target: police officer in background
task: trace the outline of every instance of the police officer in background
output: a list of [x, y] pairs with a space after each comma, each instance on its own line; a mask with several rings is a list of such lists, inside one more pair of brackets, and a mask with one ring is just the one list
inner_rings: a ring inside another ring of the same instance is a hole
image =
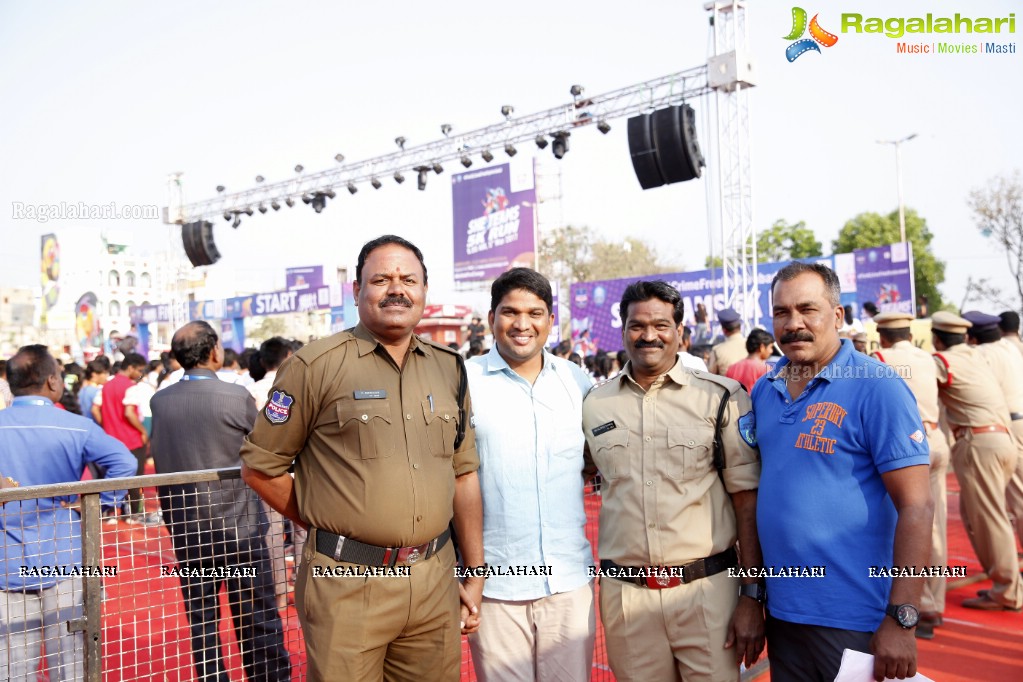
[[[311, 680], [458, 680], [461, 655], [460, 634], [478, 629], [483, 577], [467, 578], [462, 587], [453, 578], [455, 555], [448, 528], [452, 518], [465, 565], [483, 566], [482, 519], [477, 457], [464, 369], [456, 352], [416, 336], [413, 330], [422, 317], [427, 288], [427, 273], [420, 249], [399, 236], [385, 235], [364, 244], [358, 257], [354, 287], [360, 322], [352, 329], [306, 345], [281, 366], [268, 400], [242, 449], [243, 477], [270, 505], [310, 531], [296, 579], [296, 603], [303, 628]], [[294, 463], [295, 480], [287, 472]], [[366, 574], [391, 572], [389, 577]]]
[[951, 313], [940, 311], [932, 315], [932, 339], [939, 391], [956, 442], [952, 449], [952, 462], [960, 487], [960, 500], [964, 523], [978, 558], [993, 582], [993, 588], [963, 602], [964, 607], [985, 610], [1017, 610], [1023, 606], [1023, 582], [1019, 573], [1015, 539], [1006, 510], [1006, 487], [1013, 474], [1018, 454], [1011, 435], [1009, 410], [993, 369], [977, 349], [966, 344], [966, 334], [972, 323]]
[[1009, 341], [1022, 355], [1023, 353], [1023, 341], [1020, 337], [1020, 319], [1019, 314], [1013, 311], [1005, 311], [999, 314], [999, 328], [1003, 337]]
[[[599, 529], [601, 563], [600, 608], [610, 666], [619, 681], [684, 680], [688, 682], [739, 679], [739, 661], [753, 665], [764, 646], [763, 580], [758, 577], [731, 577], [727, 569], [761, 567], [762, 561], [755, 520], [760, 463], [750, 398], [736, 381], [683, 367], [677, 358], [684, 309], [678, 291], [663, 281], [641, 281], [631, 284], [622, 295], [623, 341], [629, 360], [619, 375], [593, 388], [583, 402], [583, 426], [589, 453], [604, 479]], [[723, 469], [715, 467], [714, 440], [720, 414]], [[673, 573], [650, 571], [651, 567], [672, 567]]]
[[746, 339], [742, 332], [742, 321], [740, 316], [732, 307], [720, 310], [717, 315], [725, 340], [717, 344], [713, 348], [707, 365], [710, 372], [725, 376], [730, 366], [746, 358], [747, 354], [745, 343]]
[[[873, 357], [893, 367], [898, 375], [905, 380], [916, 399], [918, 411], [925, 430], [930, 454], [929, 475], [931, 496], [934, 501], [930, 562], [931, 566], [944, 566], [947, 560], [947, 472], [950, 456], [950, 449], [944, 432], [939, 426], [940, 405], [934, 360], [930, 354], [914, 345], [910, 328], [914, 316], [908, 313], [887, 312], [873, 316], [880, 338], [881, 350], [873, 352]], [[933, 639], [934, 627], [942, 625], [942, 615], [945, 605], [946, 581], [944, 577], [937, 576], [925, 580], [919, 608], [920, 614], [915, 636], [924, 639]]]
[[1019, 485], [1023, 474], [1023, 380], [1023, 357], [1008, 338], [1003, 337], [999, 327], [1000, 317], [976, 311], [963, 312], [963, 318], [969, 320], [973, 326], [968, 329], [968, 340], [986, 359], [994, 372], [1010, 413], [1010, 429], [1016, 442], [1018, 453], [1015, 469], [1006, 491], [1006, 500], [1009, 516], [1014, 524], [1017, 537], [1023, 542], [1023, 488]]

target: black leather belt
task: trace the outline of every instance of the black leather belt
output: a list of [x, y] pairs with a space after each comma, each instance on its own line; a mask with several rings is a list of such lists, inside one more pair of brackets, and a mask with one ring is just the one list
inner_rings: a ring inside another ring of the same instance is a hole
[[393, 567], [397, 565], [413, 565], [419, 561], [428, 559], [442, 549], [450, 538], [450, 527], [431, 541], [417, 546], [394, 548], [381, 547], [367, 544], [320, 529], [316, 529], [316, 551], [336, 561], [372, 566]]
[[1011, 420], [1014, 421], [1023, 420], [1023, 414], [1017, 413], [1010, 413]]
[[712, 556], [694, 561], [681, 566], [667, 567], [623, 567], [610, 560], [600, 560], [602, 575], [625, 582], [653, 589], [662, 589], [690, 582], [719, 573], [730, 568], [736, 567], [738, 563], [737, 553], [734, 546], [724, 551]]

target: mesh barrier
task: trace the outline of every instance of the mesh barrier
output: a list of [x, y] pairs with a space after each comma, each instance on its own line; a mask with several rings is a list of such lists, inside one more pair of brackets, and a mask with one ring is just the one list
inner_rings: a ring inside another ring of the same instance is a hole
[[[305, 537], [286, 520], [260, 512], [260, 503], [240, 479], [238, 468], [2, 490], [4, 529], [0, 554], [8, 567], [8, 590], [0, 592], [0, 680], [66, 679], [115, 680], [194, 680], [199, 678], [241, 680], [305, 680], [305, 649], [293, 598], [294, 571]], [[969, 562], [971, 579], [982, 577], [958, 516], [956, 487], [950, 474], [949, 563]], [[132, 485], [143, 487], [146, 515], [104, 515], [98, 493]], [[586, 530], [596, 556], [600, 494], [588, 486], [585, 494]], [[592, 679], [601, 682], [615, 679], [608, 667], [599, 613]], [[463, 637], [462, 680], [475, 680], [467, 643]], [[37, 525], [42, 517], [54, 518], [29, 539], [19, 528]]]

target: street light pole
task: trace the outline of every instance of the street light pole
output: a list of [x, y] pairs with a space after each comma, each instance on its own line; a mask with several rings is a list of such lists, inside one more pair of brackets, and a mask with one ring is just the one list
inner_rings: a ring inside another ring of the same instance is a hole
[[878, 140], [877, 144], [890, 144], [895, 147], [896, 155], [897, 188], [898, 192], [899, 219], [900, 225], [900, 242], [906, 242], [906, 234], [903, 195], [903, 189], [901, 167], [901, 145], [917, 137], [916, 132], [898, 140]]

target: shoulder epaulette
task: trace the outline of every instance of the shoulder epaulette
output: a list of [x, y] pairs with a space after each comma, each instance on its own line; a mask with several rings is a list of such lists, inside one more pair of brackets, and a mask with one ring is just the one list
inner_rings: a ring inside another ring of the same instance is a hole
[[419, 342], [432, 348], [443, 351], [449, 354], [461, 357], [461, 355], [458, 351], [454, 350], [448, 346], [432, 340], [420, 337], [418, 337]]
[[742, 385], [737, 381], [708, 371], [694, 369], [690, 371], [694, 377], [712, 382], [717, 384], [728, 391], [730, 395], [735, 393]]
[[584, 397], [584, 398], [594, 391], [594, 390], [606, 385], [619, 377], [617, 376], [613, 377], [609, 377], [597, 382], [588, 389]]
[[303, 346], [295, 355], [307, 365], [312, 363], [315, 359], [340, 346], [357, 338], [351, 332], [346, 330], [322, 339], [317, 340]]

